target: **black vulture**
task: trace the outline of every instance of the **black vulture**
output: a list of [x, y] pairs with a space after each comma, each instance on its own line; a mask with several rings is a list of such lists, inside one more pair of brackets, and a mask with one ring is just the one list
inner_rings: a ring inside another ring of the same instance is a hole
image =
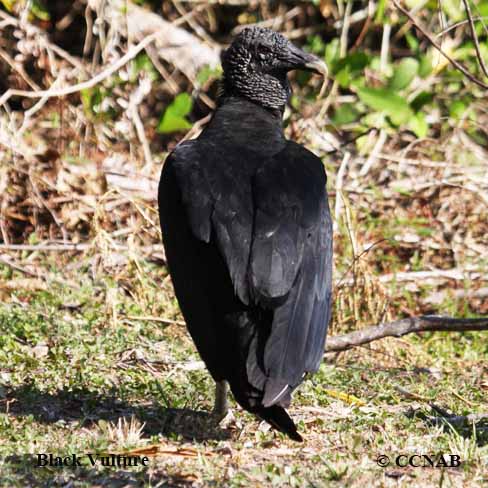
[[318, 370], [323, 354], [331, 309], [332, 227], [326, 191], [326, 175], [321, 160], [302, 146], [284, 137], [282, 114], [291, 92], [286, 72], [297, 69], [326, 74], [328, 69], [322, 60], [297, 48], [281, 34], [260, 27], [248, 27], [241, 32], [222, 56], [223, 80], [217, 107], [208, 125], [197, 139], [183, 142], [168, 156], [163, 168], [159, 188], [159, 212], [166, 257], [176, 294], [191, 337], [217, 386], [214, 413], [222, 418], [227, 411], [227, 383], [239, 405], [297, 441], [303, 440], [285, 409], [290, 405], [291, 395], [307, 374]]

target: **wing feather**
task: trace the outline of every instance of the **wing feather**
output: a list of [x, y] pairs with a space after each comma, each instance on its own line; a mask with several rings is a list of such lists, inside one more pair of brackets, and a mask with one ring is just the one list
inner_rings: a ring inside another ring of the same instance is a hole
[[222, 153], [220, 148], [200, 141], [188, 141], [179, 145], [173, 153], [172, 158], [183, 200], [188, 213], [188, 217], [193, 234], [198, 238], [208, 243], [213, 235], [221, 254], [225, 261], [236, 293], [244, 304], [249, 304], [249, 297], [247, 279], [247, 270], [251, 245], [253, 222], [253, 214], [251, 188], [250, 184], [252, 169], [245, 161], [249, 157], [241, 152], [228, 152]]
[[332, 262], [332, 226], [325, 187], [326, 179], [322, 163], [311, 153], [297, 144], [289, 143], [286, 148], [258, 171], [255, 183], [255, 225], [250, 268], [251, 295], [264, 304], [276, 304], [271, 332], [265, 346], [263, 359], [265, 383], [265, 392], [263, 403], [266, 407], [276, 403], [287, 404], [290, 393], [302, 380], [305, 373], [318, 370], [323, 353], [330, 313]]

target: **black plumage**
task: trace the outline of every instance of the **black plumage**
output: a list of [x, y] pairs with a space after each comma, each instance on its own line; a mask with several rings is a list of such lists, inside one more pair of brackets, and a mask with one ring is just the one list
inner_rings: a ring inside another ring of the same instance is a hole
[[285, 409], [290, 404], [292, 391], [302, 382], [306, 374], [316, 372], [323, 354], [331, 307], [332, 229], [326, 191], [326, 175], [321, 161], [307, 149], [285, 138], [282, 125], [283, 110], [290, 94], [287, 71], [298, 68], [326, 73], [325, 64], [317, 58], [298, 49], [280, 34], [261, 28], [246, 28], [222, 56], [224, 75], [218, 106], [210, 122], [198, 139], [183, 142], [170, 154], [163, 168], [159, 189], [159, 210], [167, 261], [177, 297], [190, 333], [205, 364], [216, 382], [227, 381], [237, 402], [295, 440], [302, 440]]

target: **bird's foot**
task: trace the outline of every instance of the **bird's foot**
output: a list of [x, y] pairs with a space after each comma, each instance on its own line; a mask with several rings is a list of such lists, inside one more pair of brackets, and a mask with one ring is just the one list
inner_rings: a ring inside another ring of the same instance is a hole
[[225, 418], [229, 410], [227, 398], [228, 386], [227, 382], [225, 380], [216, 383], [215, 398], [215, 402], [212, 414], [213, 417], [218, 423]]
[[220, 428], [225, 430], [236, 424], [236, 418], [234, 414], [232, 409], [228, 409], [228, 410], [224, 417], [221, 418], [218, 422], [218, 424]]

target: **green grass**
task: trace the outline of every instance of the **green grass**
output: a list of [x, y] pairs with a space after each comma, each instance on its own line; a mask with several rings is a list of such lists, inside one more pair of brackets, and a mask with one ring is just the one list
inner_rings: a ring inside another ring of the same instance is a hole
[[[111, 485], [160, 486], [393, 486], [480, 486], [488, 481], [488, 437], [485, 425], [476, 433], [471, 425], [457, 430], [432, 424], [428, 419], [435, 415], [431, 403], [457, 415], [485, 412], [488, 398], [488, 337], [483, 333], [424, 334], [399, 340], [389, 339], [336, 357], [328, 354], [318, 374], [304, 384], [296, 394], [290, 411], [306, 440], [304, 445], [297, 445], [233, 405], [236, 419], [226, 428], [215, 427], [205, 413], [212, 408], [213, 384], [205, 370], [186, 370], [180, 366], [199, 359], [184, 327], [176, 324], [169, 325], [136, 317], [178, 317], [170, 290], [160, 286], [165, 270], [144, 264], [144, 280], [134, 268], [118, 287], [112, 278], [99, 278], [77, 290], [53, 285], [47, 290], [16, 290], [0, 308], [0, 478], [3, 486], [53, 486], [73, 482], [75, 486]], [[124, 452], [151, 445], [176, 451], [151, 457], [149, 466], [123, 469], [97, 466], [36, 468], [36, 453], [51, 452], [55, 455]], [[440, 454], [460, 454], [462, 462], [461, 468], [379, 467], [375, 461], [378, 455]], [[364, 403], [360, 407], [331, 396], [330, 390], [352, 395]], [[184, 447], [194, 450], [188, 458], [177, 451]]]

